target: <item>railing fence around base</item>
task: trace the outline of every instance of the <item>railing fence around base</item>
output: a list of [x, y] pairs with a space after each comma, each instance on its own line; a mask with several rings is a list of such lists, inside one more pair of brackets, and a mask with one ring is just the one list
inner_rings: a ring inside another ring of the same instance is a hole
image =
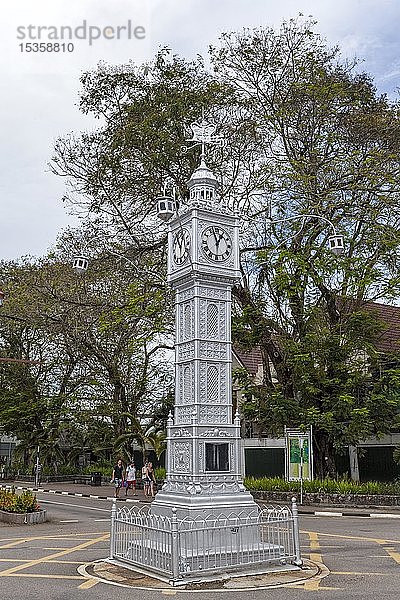
[[220, 571], [241, 570], [266, 563], [279, 562], [290, 563], [301, 566], [297, 505], [294, 498], [291, 511], [288, 507], [268, 507], [247, 515], [222, 514], [215, 518], [177, 520], [176, 509], [172, 510], [171, 518], [152, 514], [150, 508], [139, 509], [122, 507], [117, 509], [115, 501], [112, 509], [110, 558], [172, 580]]

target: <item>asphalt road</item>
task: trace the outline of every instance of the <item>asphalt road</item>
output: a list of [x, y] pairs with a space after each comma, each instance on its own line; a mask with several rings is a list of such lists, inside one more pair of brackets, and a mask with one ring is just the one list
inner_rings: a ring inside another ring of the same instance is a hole
[[[39, 501], [48, 511], [50, 518], [48, 523], [32, 527], [0, 525], [0, 600], [14, 600], [18, 597], [27, 600], [76, 600], [84, 598], [100, 600], [150, 600], [168, 595], [187, 596], [194, 593], [171, 589], [154, 591], [122, 588], [82, 577], [77, 571], [78, 565], [108, 556], [110, 501], [43, 494], [38, 494]], [[400, 519], [371, 519], [367, 518], [302, 516], [300, 520], [302, 549], [303, 556], [324, 564], [330, 572], [325, 578], [312, 580], [298, 587], [285, 587], [260, 590], [236, 591], [229, 590], [229, 600], [255, 599], [294, 600], [308, 598], [330, 600], [400, 600]], [[226, 591], [195, 592], [205, 600], [214, 600], [219, 597], [228, 598]]]

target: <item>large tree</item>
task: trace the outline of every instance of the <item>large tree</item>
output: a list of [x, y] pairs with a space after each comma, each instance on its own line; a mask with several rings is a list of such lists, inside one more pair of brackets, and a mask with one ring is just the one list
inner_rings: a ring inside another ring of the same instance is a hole
[[[105, 450], [112, 451], [114, 442], [129, 426], [128, 412], [138, 421], [148, 419], [148, 414], [161, 405], [170, 388], [171, 370], [170, 358], [164, 351], [169, 345], [170, 313], [165, 284], [151, 279], [145, 268], [151, 269], [148, 256], [141, 262], [114, 261], [101, 247], [96, 258], [93, 247], [91, 267], [86, 275], [78, 275], [71, 269], [71, 232], [60, 239], [59, 248], [50, 256], [30, 264], [3, 264], [2, 278], [7, 297], [0, 318], [0, 339], [4, 353], [9, 359], [35, 360], [39, 363], [2, 362], [0, 423], [6, 431], [17, 436], [21, 443], [20, 448], [41, 446], [46, 464], [56, 462], [56, 453], [61, 457], [61, 447], [72, 429], [82, 432], [74, 442], [101, 455]], [[98, 444], [93, 445], [93, 430], [98, 430]], [[104, 438], [105, 428], [111, 433]], [[137, 271], [145, 273], [140, 278]]]
[[[399, 286], [399, 105], [378, 94], [370, 77], [353, 64], [341, 59], [338, 48], [330, 48], [315, 31], [315, 23], [301, 19], [285, 22], [279, 30], [263, 29], [223, 35], [218, 46], [210, 49], [211, 68], [207, 71], [201, 61], [187, 62], [162, 50], [151, 63], [141, 66], [108, 67], [104, 65], [82, 77], [81, 109], [100, 118], [100, 126], [94, 133], [58, 140], [52, 169], [69, 180], [69, 204], [116, 235], [108, 250], [134, 256], [162, 248], [166, 237], [154, 219], [154, 199], [165, 181], [175, 185], [184, 202], [187, 180], [196, 164], [196, 152], [184, 148], [190, 123], [204, 116], [213, 120], [227, 144], [208, 153], [208, 162], [222, 181], [221, 196], [241, 211], [243, 222], [241, 257], [244, 280], [235, 288], [236, 308], [234, 333], [238, 342], [247, 347], [260, 346], [263, 357], [265, 382], [254, 397], [261, 420], [269, 430], [313, 424], [316, 462], [320, 476], [335, 472], [334, 449], [389, 429], [398, 408], [398, 394], [392, 368], [383, 374], [385, 383], [371, 381], [367, 370], [378, 362], [374, 344], [377, 321], [362, 311], [364, 301], [397, 298]], [[334, 227], [345, 236], [345, 255], [336, 258], [325, 245]], [[374, 385], [386, 385], [389, 394], [381, 393]]]

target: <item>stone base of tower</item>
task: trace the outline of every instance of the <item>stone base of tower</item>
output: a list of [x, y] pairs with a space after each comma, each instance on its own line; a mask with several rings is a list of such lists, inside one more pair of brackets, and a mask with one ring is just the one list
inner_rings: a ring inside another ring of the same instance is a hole
[[245, 519], [258, 513], [258, 506], [249, 492], [243, 488], [241, 492], [235, 492], [216, 494], [201, 493], [195, 494], [184, 494], [162, 489], [157, 495], [151, 506], [151, 512], [156, 515], [171, 517], [172, 513], [172, 509], [176, 509], [176, 515], [179, 520], [195, 520], [203, 519], [205, 520], [216, 519], [221, 516], [232, 518], [241, 518]]

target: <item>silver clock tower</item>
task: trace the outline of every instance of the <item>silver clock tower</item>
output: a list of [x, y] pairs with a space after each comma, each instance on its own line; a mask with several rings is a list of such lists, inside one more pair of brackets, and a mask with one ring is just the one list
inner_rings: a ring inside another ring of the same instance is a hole
[[192, 127], [194, 133], [193, 140], [202, 143], [201, 163], [188, 181], [189, 199], [178, 211], [173, 213], [169, 220], [168, 281], [175, 292], [175, 374], [176, 378], [174, 416], [170, 415], [167, 430], [167, 466], [166, 481], [152, 504], [152, 513], [168, 515], [175, 506], [179, 518], [207, 518], [222, 514], [248, 514], [257, 508], [252, 496], [244, 487], [242, 479], [241, 458], [240, 423], [239, 414], [233, 415], [232, 399], [231, 352], [231, 290], [240, 277], [239, 262], [239, 217], [219, 201], [217, 179], [205, 163], [204, 144], [213, 142], [210, 126], [203, 123]]

